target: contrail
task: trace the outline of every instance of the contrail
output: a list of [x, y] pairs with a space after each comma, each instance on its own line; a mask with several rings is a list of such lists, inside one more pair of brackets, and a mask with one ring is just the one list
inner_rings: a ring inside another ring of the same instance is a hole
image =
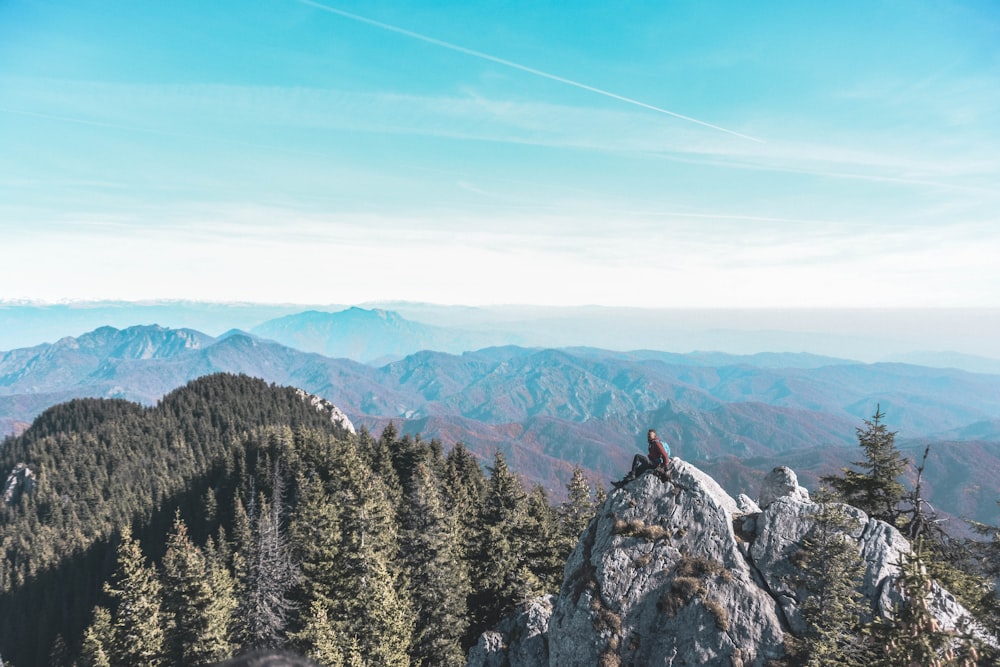
[[521, 64], [468, 48], [358, 15], [311, 0], [297, 0], [303, 4], [356, 21], [474, 57], [591, 92], [722, 132], [744, 139], [764, 144], [763, 140], [748, 135], [652, 105], [602, 89], [526, 66]]

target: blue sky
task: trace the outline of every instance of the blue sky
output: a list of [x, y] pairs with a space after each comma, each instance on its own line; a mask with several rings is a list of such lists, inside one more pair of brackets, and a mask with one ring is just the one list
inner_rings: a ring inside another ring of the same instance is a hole
[[412, 300], [438, 303], [745, 307], [1000, 306], [1000, 5], [992, 1], [806, 2], [304, 2], [300, 0], [165, 2], [4, 0], [0, 13], [0, 299], [185, 299], [312, 303]]

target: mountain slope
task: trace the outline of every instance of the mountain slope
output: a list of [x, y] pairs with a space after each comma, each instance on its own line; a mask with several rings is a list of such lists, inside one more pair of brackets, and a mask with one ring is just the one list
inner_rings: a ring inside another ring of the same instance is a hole
[[32, 656], [21, 664], [41, 664], [57, 629], [82, 630], [113, 564], [112, 535], [130, 525], [161, 540], [177, 508], [198, 520], [190, 525], [205, 538], [218, 528], [218, 517], [233, 509], [232, 480], [241, 481], [258, 461], [250, 435], [271, 427], [309, 430], [339, 438], [349, 437], [345, 428], [331, 421], [330, 414], [293, 388], [274, 386], [246, 376], [214, 375], [193, 382], [165, 396], [154, 408], [118, 399], [79, 399], [47, 409], [20, 437], [8, 439], [0, 450], [0, 479], [24, 465], [39, 482], [34, 489], [13, 489], [10, 501], [0, 502], [0, 605], [5, 620], [0, 625], [0, 644], [7, 658], [12, 654]]

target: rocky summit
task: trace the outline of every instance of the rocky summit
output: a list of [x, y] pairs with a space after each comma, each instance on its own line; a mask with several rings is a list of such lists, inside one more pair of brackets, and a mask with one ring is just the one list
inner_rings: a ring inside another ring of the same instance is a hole
[[[785, 636], [802, 632], [804, 625], [799, 609], [803, 594], [796, 588], [794, 556], [814, 524], [813, 515], [818, 508], [787, 467], [776, 468], [766, 477], [756, 501], [744, 496], [734, 500], [712, 478], [694, 466], [675, 457], [668, 481], [649, 473], [615, 491], [602, 503], [568, 560], [559, 596], [530, 601], [491, 631], [484, 633], [469, 654], [468, 667], [562, 667], [677, 666], [762, 667], [785, 654]], [[875, 614], [885, 614], [898, 599], [895, 586], [901, 555], [909, 552], [909, 544], [898, 531], [852, 507], [843, 506], [851, 519], [850, 538], [856, 542], [866, 570], [862, 590]], [[967, 613], [944, 589], [936, 589], [930, 606], [941, 627], [955, 628]]]

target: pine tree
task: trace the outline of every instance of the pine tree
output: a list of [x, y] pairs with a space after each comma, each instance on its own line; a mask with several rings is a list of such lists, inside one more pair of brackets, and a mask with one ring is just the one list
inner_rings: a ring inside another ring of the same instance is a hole
[[214, 585], [224, 582], [218, 569], [213, 570], [204, 554], [190, 540], [186, 526], [178, 514], [167, 540], [166, 551], [162, 563], [163, 571], [164, 611], [169, 620], [166, 641], [168, 656], [174, 665], [183, 666], [212, 664], [229, 656], [232, 648], [228, 640], [228, 628], [230, 624], [233, 600], [231, 591], [217, 590]]
[[976, 647], [967, 639], [952, 631], [943, 630], [930, 611], [930, 598], [933, 582], [926, 569], [923, 540], [919, 537], [910, 555], [904, 558], [897, 584], [904, 599], [896, 608], [890, 620], [880, 619], [872, 625], [872, 632], [885, 648], [882, 657], [875, 663], [882, 667], [976, 667], [979, 656]]
[[559, 548], [561, 557], [564, 562], [577, 543], [581, 534], [595, 513], [595, 503], [591, 496], [591, 488], [581, 467], [575, 466], [570, 480], [567, 484], [568, 499], [559, 506], [558, 515], [558, 522]]
[[99, 606], [94, 609], [92, 621], [83, 634], [79, 663], [79, 667], [111, 667], [108, 647], [112, 645], [112, 623], [110, 611]]
[[402, 484], [397, 472], [396, 463], [399, 453], [398, 431], [394, 423], [390, 422], [383, 430], [378, 440], [369, 440], [362, 443], [360, 450], [369, 468], [382, 479], [386, 492], [395, 507], [402, 496]]
[[446, 475], [448, 482], [447, 488], [449, 492], [454, 487], [460, 487], [471, 500], [474, 506], [478, 506], [480, 500], [484, 497], [486, 489], [486, 479], [481, 468], [475, 458], [462, 443], [457, 443], [448, 454], [445, 461]]
[[232, 537], [229, 544], [230, 564], [237, 587], [237, 597], [242, 598], [242, 585], [247, 579], [247, 558], [253, 549], [252, 522], [244, 504], [238, 494], [234, 499], [234, 515], [231, 533]]
[[335, 623], [330, 617], [330, 609], [341, 583], [342, 570], [339, 559], [342, 538], [339, 509], [319, 478], [300, 480], [298, 486], [301, 497], [290, 523], [289, 533], [292, 549], [301, 572], [300, 585], [298, 593], [299, 604], [308, 610], [301, 628], [292, 638], [298, 650], [327, 667], [338, 667], [344, 663], [344, 648]]
[[908, 462], [901, 455], [894, 442], [896, 432], [890, 432], [882, 421], [885, 416], [878, 406], [872, 420], [865, 420], [865, 428], [857, 428], [858, 441], [865, 454], [865, 460], [854, 462], [863, 472], [858, 472], [846, 468], [842, 469], [843, 476], [823, 476], [822, 481], [829, 484], [843, 501], [864, 511], [874, 518], [896, 525], [899, 515], [899, 504], [904, 494], [904, 487], [898, 480]]
[[207, 610], [208, 622], [208, 630], [205, 637], [207, 645], [217, 646], [216, 661], [228, 658], [236, 648], [235, 638], [236, 616], [238, 605], [236, 582], [227, 564], [225, 549], [216, 545], [225, 543], [224, 532], [220, 530], [220, 537], [218, 543], [210, 539], [205, 550], [207, 575], [212, 593], [212, 597]]
[[345, 662], [343, 653], [334, 625], [329, 619], [327, 606], [322, 600], [314, 599], [311, 604], [302, 629], [292, 637], [305, 655], [325, 667], [344, 667]]
[[[389, 503], [388, 493], [382, 480], [368, 468], [360, 458], [347, 451], [345, 460], [344, 477], [338, 481], [336, 501], [341, 511], [340, 517], [341, 537], [340, 556], [337, 560], [337, 588], [330, 592], [332, 620], [343, 642], [357, 641], [358, 654], [369, 664], [391, 667], [409, 667], [408, 648], [411, 640], [414, 616], [400, 581], [400, 572], [393, 567], [398, 549], [398, 533], [393, 506]], [[350, 660], [351, 650], [347, 645], [341, 652]]]
[[528, 518], [528, 499], [521, 483], [508, 467], [503, 453], [498, 450], [495, 456], [485, 495], [480, 507], [473, 546], [470, 556], [473, 591], [469, 598], [470, 632], [466, 634], [465, 644], [470, 645], [481, 632], [497, 623], [504, 614], [511, 611], [532, 593], [533, 583], [524, 559], [525, 535]]
[[65, 640], [61, 634], [57, 634], [50, 649], [49, 656], [49, 667], [69, 667], [70, 661], [69, 650]]
[[411, 664], [408, 652], [414, 624], [414, 614], [405, 596], [398, 590], [386, 556], [373, 549], [372, 542], [360, 545], [356, 556], [347, 559], [355, 561], [348, 566], [355, 572], [353, 589], [359, 597], [352, 613], [356, 614], [349, 624], [350, 630], [358, 645], [359, 653], [368, 665], [378, 665], [386, 667], [407, 667]]
[[563, 542], [560, 538], [555, 510], [549, 501], [548, 494], [543, 486], [537, 484], [528, 496], [527, 503], [527, 515], [523, 533], [524, 546], [521, 553], [524, 555], [522, 567], [530, 574], [530, 581], [525, 591], [526, 597], [535, 597], [547, 593], [558, 593], [562, 580], [562, 576], [567, 554], [563, 553]]
[[313, 601], [320, 601], [325, 606], [329, 605], [331, 593], [339, 584], [337, 565], [342, 540], [339, 509], [319, 479], [299, 482], [300, 500], [289, 525], [289, 538], [296, 561], [302, 574], [300, 599], [310, 606]]
[[486, 487], [486, 478], [475, 459], [462, 444], [458, 443], [452, 449], [445, 459], [444, 484], [444, 500], [450, 514], [455, 520], [454, 528], [463, 564], [468, 563], [477, 524], [477, 519]]
[[800, 607], [807, 629], [801, 644], [805, 667], [824, 667], [833, 665], [851, 667], [865, 665], [868, 657], [861, 638], [860, 618], [867, 609], [859, 589], [864, 573], [864, 567], [857, 545], [849, 535], [851, 520], [841, 504], [822, 502], [812, 516], [815, 525], [804, 540], [795, 560], [801, 571], [796, 583], [805, 592], [805, 598]]
[[151, 667], [159, 667], [164, 664], [164, 643], [161, 588], [155, 570], [147, 565], [138, 542], [132, 538], [130, 531], [126, 529], [123, 533], [117, 552], [117, 568], [105, 590], [115, 603], [112, 627], [112, 641], [109, 652], [113, 667], [125, 667], [133, 665], [147, 665]]
[[410, 654], [414, 665], [425, 667], [459, 667], [465, 664], [465, 657], [461, 647], [461, 640], [468, 624], [466, 601], [468, 590], [467, 572], [459, 558], [455, 532], [439, 493], [437, 482], [426, 463], [418, 463], [409, 477], [409, 484], [402, 508], [400, 555], [408, 573], [416, 621]]

